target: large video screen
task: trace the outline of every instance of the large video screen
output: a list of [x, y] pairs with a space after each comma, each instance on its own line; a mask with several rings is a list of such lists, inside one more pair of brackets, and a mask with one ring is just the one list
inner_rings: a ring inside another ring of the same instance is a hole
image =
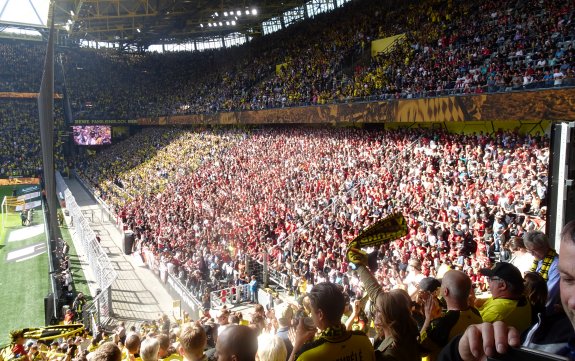
[[86, 126], [72, 126], [74, 142], [78, 145], [93, 146], [104, 145], [108, 145], [112, 143], [112, 137], [111, 126], [97, 125], [88, 125]]

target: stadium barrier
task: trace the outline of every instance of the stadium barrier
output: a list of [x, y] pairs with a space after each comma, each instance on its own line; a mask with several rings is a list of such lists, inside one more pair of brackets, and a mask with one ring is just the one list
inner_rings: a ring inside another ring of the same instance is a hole
[[233, 306], [243, 302], [249, 301], [249, 284], [244, 284], [231, 287], [221, 289], [210, 292], [210, 304], [212, 309], [222, 308], [225, 305], [234, 307]]
[[82, 252], [86, 257], [98, 286], [98, 291], [96, 296], [92, 302], [84, 307], [83, 317], [85, 322], [85, 326], [89, 327], [95, 324], [101, 324], [106, 323], [113, 314], [113, 310], [111, 292], [111, 287], [113, 283], [117, 278], [117, 274], [105, 252], [97, 241], [96, 236], [69, 189], [66, 189], [64, 193], [65, 202], [71, 218], [74, 229], [71, 233], [74, 244], [77, 250]]
[[528, 89], [516, 90], [499, 87], [485, 91], [485, 87], [473, 88], [459, 88], [436, 91], [425, 91], [413, 93], [373, 95], [361, 98], [348, 98], [324, 104], [306, 102], [285, 107], [270, 107], [259, 109], [228, 112], [197, 114], [185, 114], [156, 117], [144, 117], [138, 119], [138, 124], [143, 126], [154, 125], [226, 124], [323, 124], [418, 122], [446, 122], [530, 120], [545, 121], [569, 120], [575, 118], [575, 109], [570, 105], [575, 95], [575, 79], [565, 79], [561, 87], [549, 87], [541, 89]]
[[[123, 232], [123, 226], [116, 221], [118, 217], [112, 209], [108, 206], [104, 200], [97, 196], [96, 191], [93, 187], [89, 186], [87, 182], [74, 170], [71, 170], [71, 175], [75, 177], [82, 186], [97, 202], [100, 209], [99, 215], [100, 220], [104, 223], [115, 223], [119, 231]], [[92, 221], [95, 221], [95, 216], [94, 211], [91, 211], [90, 218], [91, 216]]]
[[180, 300], [181, 302], [181, 306], [189, 315], [193, 315], [196, 317], [201, 314], [202, 309], [202, 305], [200, 301], [173, 275], [169, 274], [167, 277], [166, 287], [168, 292], [171, 296]]
[[176, 300], [180, 300], [180, 307], [189, 314], [197, 316], [202, 312], [202, 304], [200, 300], [170, 271], [169, 266], [165, 264], [162, 260], [157, 258], [147, 247], [143, 247], [139, 252], [139, 257], [142, 257], [143, 264], [152, 271], [161, 282], [172, 297]]
[[[57, 249], [55, 242], [46, 237], [46, 243], [49, 256], [49, 273], [51, 293], [46, 296], [44, 301], [45, 323], [46, 325], [55, 324], [63, 316], [60, 311], [62, 309], [61, 305], [63, 301], [61, 295], [60, 284], [56, 277], [56, 271], [58, 268], [58, 264], [59, 260], [57, 256], [56, 247]], [[46, 211], [44, 203], [42, 200], [42, 206], [43, 216], [45, 220], [44, 223], [44, 231], [45, 235], [48, 235], [48, 227], [46, 219]]]
[[88, 330], [96, 330], [98, 325], [106, 324], [112, 316], [112, 307], [111, 286], [102, 291], [98, 290], [96, 297], [84, 309], [81, 316], [82, 322]]

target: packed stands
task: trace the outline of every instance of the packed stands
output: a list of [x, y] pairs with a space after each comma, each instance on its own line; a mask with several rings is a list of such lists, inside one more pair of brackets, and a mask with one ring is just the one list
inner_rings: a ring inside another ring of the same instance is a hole
[[[386, 264], [377, 275], [384, 289], [392, 289], [405, 277], [405, 268], [410, 259], [418, 259], [425, 275], [435, 275], [442, 264], [453, 265], [467, 271], [481, 289], [486, 288], [477, 272], [480, 267], [487, 266], [509, 238], [544, 226], [547, 173], [549, 150], [548, 139], [540, 136], [522, 136], [513, 132], [498, 132], [492, 137], [484, 134], [457, 135], [435, 130], [373, 131], [346, 129], [266, 128], [249, 132], [170, 130], [161, 138], [157, 129], [149, 129], [132, 139], [114, 146], [82, 166], [82, 171], [116, 208], [119, 215], [135, 233], [140, 247], [148, 249], [170, 266], [189, 285], [199, 285], [198, 278], [206, 280], [216, 275], [224, 279], [223, 263], [231, 264], [236, 270], [245, 255], [261, 260], [264, 250], [269, 250], [272, 268], [289, 275], [296, 286], [301, 274], [311, 283], [327, 280], [349, 282], [350, 294], [358, 291], [348, 276], [345, 254], [349, 240], [360, 230], [391, 213], [399, 211], [407, 217], [410, 235], [382, 249], [380, 261]], [[206, 254], [206, 265], [197, 254]], [[498, 225], [505, 223], [505, 232]]]
[[[394, 130], [342, 128], [265, 127], [260, 129], [223, 129], [145, 128], [133, 137], [76, 162], [78, 172], [114, 210], [125, 226], [134, 231], [140, 254], [152, 254], [200, 298], [225, 284], [248, 283], [244, 258], [260, 261], [268, 254], [271, 269], [287, 276], [291, 292], [303, 295], [312, 285], [328, 281], [340, 284], [349, 298], [363, 298], [361, 277], [350, 268], [345, 257], [348, 243], [359, 231], [394, 212], [400, 212], [408, 219], [409, 235], [377, 249], [379, 268], [375, 275], [383, 291], [414, 286], [407, 281], [412, 267], [425, 276], [439, 277], [444, 265], [466, 272], [478, 292], [489, 288], [479, 271], [502, 253], [510, 239], [544, 228], [546, 219], [547, 169], [550, 153], [548, 137], [502, 130], [489, 134], [451, 134], [439, 129]], [[238, 48], [197, 53], [146, 54], [119, 53], [115, 50], [59, 49], [76, 119], [132, 119], [147, 116], [250, 110], [357, 100], [379, 100], [525, 90], [573, 85], [573, 4], [550, 0], [535, 2], [514, 1], [473, 3], [431, 1], [419, 5], [404, 3], [391, 10], [376, 2], [360, 1]], [[35, 174], [40, 166], [36, 103], [3, 99], [0, 114], [6, 140], [0, 148], [0, 176]], [[0, 43], [0, 55], [15, 72], [0, 73], [0, 87], [5, 91], [37, 91], [41, 74], [27, 71], [28, 67], [41, 69], [41, 46]], [[402, 33], [407, 36], [390, 51], [369, 59], [369, 45], [372, 40]], [[273, 329], [274, 316], [264, 315], [263, 328]], [[154, 332], [142, 325], [143, 333]], [[209, 313], [203, 323], [209, 326]]]
[[40, 87], [43, 66], [46, 49], [46, 45], [41, 42], [30, 42], [14, 41], [2, 39], [0, 42], [0, 60], [3, 65], [0, 71], [0, 92], [37, 92]]
[[[137, 54], [119, 53], [115, 50], [63, 49], [63, 61], [76, 117], [98, 119], [131, 119], [148, 116], [208, 113], [327, 103], [336, 101], [375, 100], [511, 91], [571, 85], [573, 76], [573, 41], [575, 34], [571, 18], [573, 11], [571, 4], [558, 1], [526, 2], [511, 0], [503, 3], [491, 1], [481, 3], [428, 1], [418, 5], [402, 3], [392, 9], [384, 8], [385, 4], [366, 1], [353, 2], [342, 8], [295, 25], [237, 48], [218, 50], [164, 54]], [[369, 47], [372, 40], [405, 33], [404, 40], [398, 41], [393, 49], [370, 59]]]
[[[4, 177], [13, 176], [37, 176], [42, 168], [42, 163], [40, 137], [38, 125], [38, 107], [35, 99], [31, 99], [17, 100], [11, 99], [9, 100], [0, 100], [0, 126], [3, 138], [0, 144], [0, 176]], [[64, 138], [56, 135], [55, 154], [55, 161], [62, 170], [65, 164], [62, 152]], [[55, 111], [55, 121], [62, 125], [63, 120], [62, 111], [62, 106], [58, 107], [58, 102], [56, 102]]]

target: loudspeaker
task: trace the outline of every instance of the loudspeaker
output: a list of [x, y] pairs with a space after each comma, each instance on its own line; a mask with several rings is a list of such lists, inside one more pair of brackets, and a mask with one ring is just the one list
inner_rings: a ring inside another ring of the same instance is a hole
[[45, 325], [49, 325], [53, 324], [54, 318], [55, 320], [54, 309], [54, 297], [53, 293], [49, 293], [44, 299], [45, 322]]
[[123, 249], [125, 255], [129, 255], [132, 253], [132, 249], [134, 242], [134, 233], [130, 230], [128, 230], [124, 232], [124, 236]]

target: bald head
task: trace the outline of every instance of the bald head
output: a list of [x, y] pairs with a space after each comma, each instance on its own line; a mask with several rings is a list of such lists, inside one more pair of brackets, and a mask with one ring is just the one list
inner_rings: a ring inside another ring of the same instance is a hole
[[442, 287], [444, 290], [444, 297], [447, 303], [449, 309], [449, 303], [460, 305], [466, 305], [469, 294], [471, 290], [471, 281], [468, 275], [461, 271], [455, 270], [451, 270], [446, 272], [442, 280]]
[[224, 361], [231, 360], [234, 354], [237, 361], [254, 361], [258, 346], [256, 333], [249, 327], [241, 325], [228, 325], [219, 336], [216, 346], [218, 357], [218, 361]]

